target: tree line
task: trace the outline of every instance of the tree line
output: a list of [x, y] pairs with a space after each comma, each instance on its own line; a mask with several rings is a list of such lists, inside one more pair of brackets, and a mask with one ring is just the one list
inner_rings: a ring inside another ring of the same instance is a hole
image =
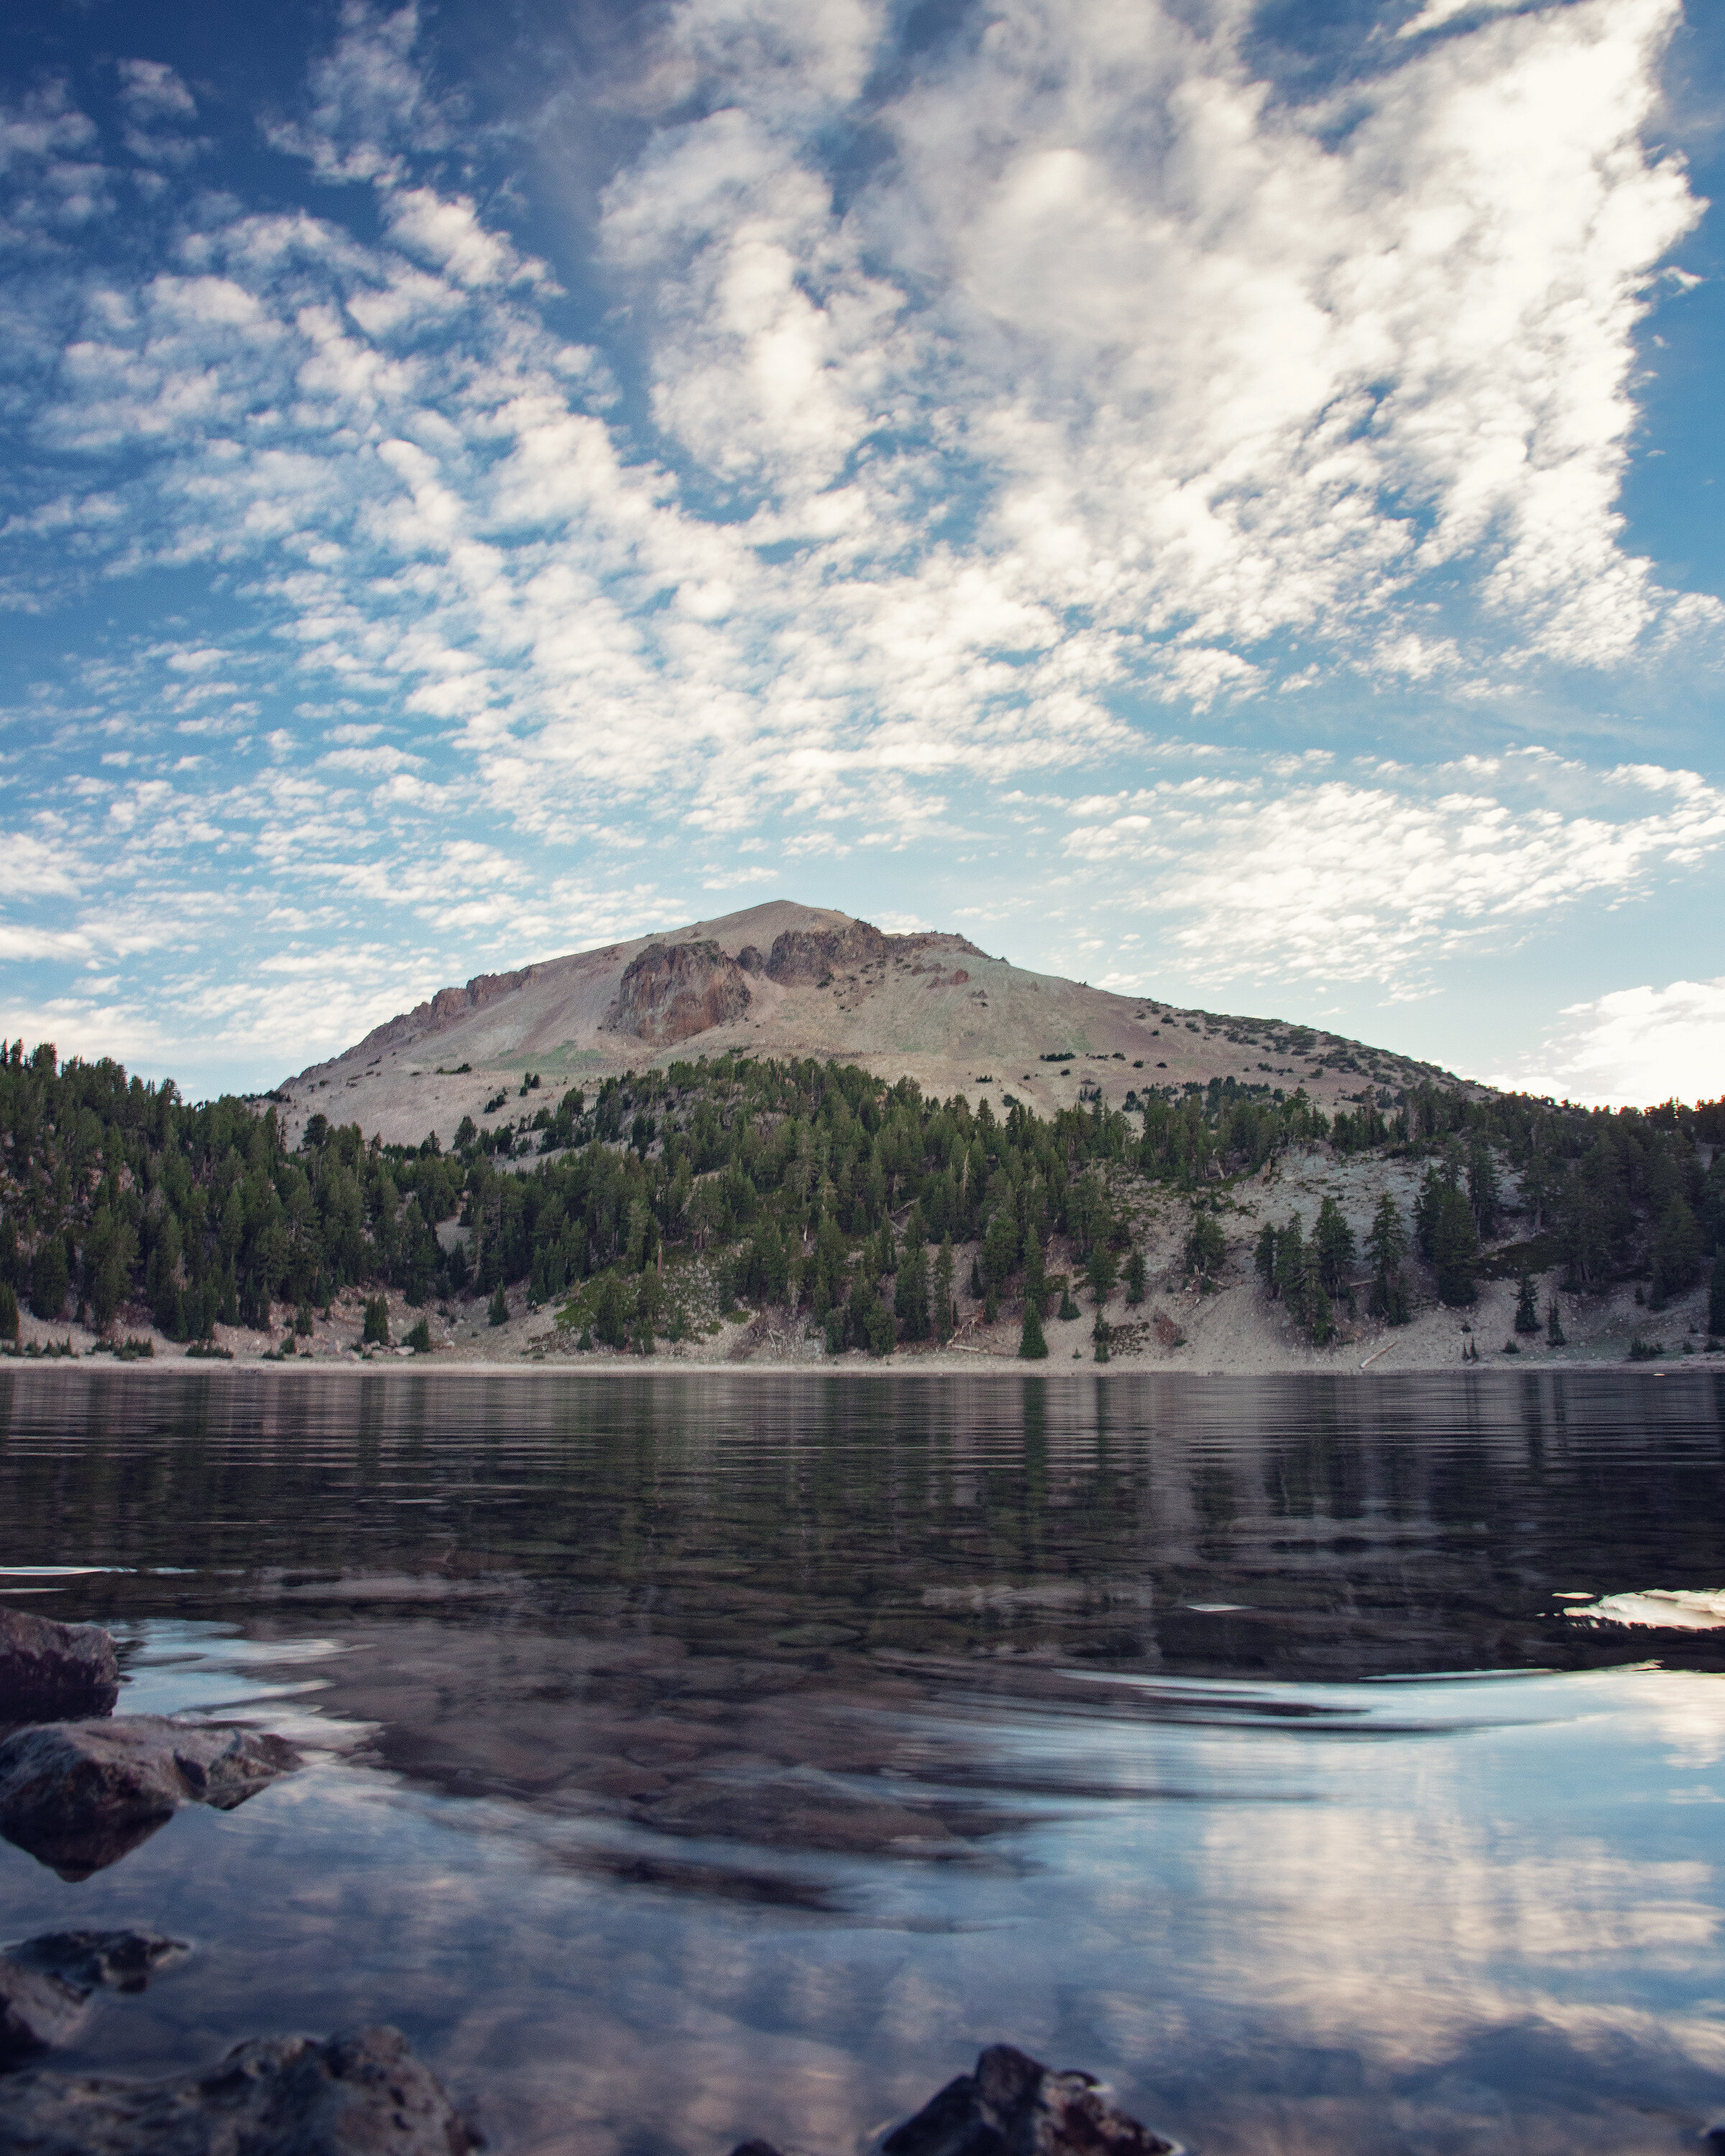
[[[1132, 1205], [1146, 1184], [1183, 1194], [1191, 1209], [1182, 1260], [1189, 1276], [1213, 1281], [1226, 1259], [1225, 1205], [1236, 1181], [1300, 1146], [1414, 1159], [1425, 1171], [1410, 1219], [1386, 1199], [1359, 1250], [1337, 1204], [1265, 1228], [1252, 1253], [1262, 1285], [1321, 1340], [1365, 1265], [1368, 1307], [1394, 1322], [1409, 1315], [1416, 1255], [1447, 1302], [1471, 1300], [1481, 1249], [1504, 1231], [1506, 1178], [1515, 1179], [1529, 1266], [1584, 1291], [1631, 1274], [1650, 1279], [1655, 1303], [1689, 1288], [1725, 1245], [1725, 1102], [1609, 1114], [1517, 1095], [1473, 1098], [1462, 1088], [1370, 1089], [1330, 1117], [1307, 1096], [1223, 1080], [1034, 1116], [1020, 1102], [936, 1099], [836, 1062], [726, 1056], [611, 1078], [495, 1128], [464, 1120], [451, 1147], [384, 1145], [314, 1114], [295, 1147], [287, 1145], [275, 1104], [228, 1097], [196, 1105], [105, 1060], [88, 1063], [0, 1042], [0, 1321], [21, 1301], [54, 1322], [77, 1308], [100, 1330], [138, 1303], [169, 1337], [203, 1340], [218, 1322], [264, 1327], [281, 1304], [306, 1313], [347, 1287], [396, 1288], [413, 1304], [524, 1286], [531, 1301], [572, 1303], [594, 1337], [645, 1344], [675, 1317], [666, 1267], [699, 1257], [722, 1297], [806, 1312], [834, 1346], [889, 1347], [951, 1330], [960, 1285], [988, 1308], [1069, 1303], [1080, 1271], [1099, 1302], [1123, 1271], [1133, 1300], [1145, 1291]], [[1045, 1270], [1056, 1238], [1065, 1244], [1066, 1275]], [[454, 1219], [471, 1232], [452, 1242], [438, 1227]]]

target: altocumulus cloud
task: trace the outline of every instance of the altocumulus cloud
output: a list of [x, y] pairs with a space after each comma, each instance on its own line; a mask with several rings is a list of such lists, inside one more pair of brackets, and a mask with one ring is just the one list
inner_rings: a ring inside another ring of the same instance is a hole
[[[533, 159], [449, 93], [416, 12], [346, 8], [334, 38], [254, 121], [300, 198], [249, 192], [197, 83], [153, 55], [122, 60], [106, 105], [44, 77], [0, 114], [15, 472], [0, 531], [0, 599], [28, 620], [121, 624], [13, 674], [3, 814], [19, 845], [0, 951], [59, 966], [13, 1000], [74, 1037], [149, 1004], [151, 1043], [219, 1039], [239, 1058], [310, 1054], [461, 968], [674, 921], [805, 856], [945, 858], [1003, 829], [1002, 788], [1050, 791], [1046, 859], [1153, 922], [1182, 963], [1224, 946], [1235, 972], [1419, 985], [1426, 968], [1700, 860], [1725, 839], [1719, 793], [1692, 772], [1502, 747], [1505, 700], [1716, 647], [1718, 603], [1671, 590], [1625, 543], [1617, 504], [1635, 423], [1636, 334], [1701, 208], [1680, 160], [1647, 144], [1678, 0], [1386, 8], [1357, 74], [1295, 96], [1259, 61], [1244, 0], [1012, 0], [927, 40], [881, 0], [686, 0], [660, 10], [624, 62], [557, 87], [566, 107], [614, 122], [584, 227], [555, 271], [520, 206], [557, 146], [548, 105]], [[1317, 710], [1440, 699], [1449, 749], [1426, 763], [1419, 732], [1323, 767], [1282, 752]], [[320, 999], [308, 959], [324, 951], [348, 986]], [[102, 969], [121, 948], [134, 961], [129, 1004]], [[738, 865], [743, 834], [768, 834], [768, 860]], [[1219, 763], [1194, 732], [1229, 721]]]

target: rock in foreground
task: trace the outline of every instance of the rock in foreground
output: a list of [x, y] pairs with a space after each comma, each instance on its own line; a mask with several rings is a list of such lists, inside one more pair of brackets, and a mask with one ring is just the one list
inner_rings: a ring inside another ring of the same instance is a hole
[[8, 2068], [69, 2040], [82, 2021], [92, 1992], [101, 1987], [132, 1994], [144, 1989], [152, 1975], [187, 1952], [182, 1943], [151, 1934], [120, 1931], [53, 1933], [39, 1936], [0, 1954], [0, 2068]]
[[[918, 2113], [891, 2131], [881, 2143], [883, 2156], [1180, 2156], [1177, 2146], [1111, 2105], [1087, 2073], [1050, 2071], [1014, 2047], [999, 2045], [982, 2051], [973, 2073], [957, 2077], [939, 2092]], [[768, 2143], [747, 2141], [732, 2156], [778, 2156]]]
[[146, 2085], [34, 2071], [0, 2082], [0, 2148], [39, 2156], [465, 2156], [475, 2144], [437, 2080], [393, 2028], [378, 2027], [316, 2041], [302, 2037], [243, 2043], [208, 2072]]
[[105, 1715], [110, 1712], [118, 1695], [119, 1673], [113, 1641], [108, 1632], [94, 1625], [69, 1625], [8, 1608], [0, 1608], [0, 1726]]
[[131, 1851], [183, 1805], [198, 1802], [229, 1810], [299, 1763], [299, 1755], [281, 1738], [228, 1727], [186, 1726], [160, 1717], [137, 1716], [108, 1720], [61, 1722], [18, 1730], [0, 1743], [0, 1834], [69, 1879], [84, 1878]]

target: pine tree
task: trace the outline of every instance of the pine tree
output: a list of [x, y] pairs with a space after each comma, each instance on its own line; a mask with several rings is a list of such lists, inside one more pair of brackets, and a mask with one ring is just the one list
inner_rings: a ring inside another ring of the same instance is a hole
[[1101, 1309], [1098, 1306], [1092, 1330], [1094, 1360], [1099, 1363], [1109, 1362], [1112, 1331]]
[[1130, 1306], [1142, 1305], [1145, 1298], [1147, 1285], [1146, 1265], [1142, 1253], [1135, 1248], [1129, 1254], [1124, 1270], [1127, 1303]]
[[1185, 1271], [1207, 1281], [1220, 1269], [1225, 1257], [1225, 1236], [1219, 1222], [1209, 1210], [1200, 1211], [1194, 1206], [1183, 1251]]
[[942, 1238], [934, 1273], [934, 1312], [936, 1337], [943, 1342], [950, 1338], [956, 1327], [956, 1314], [954, 1304], [954, 1262], [951, 1236], [947, 1233]]
[[1566, 1337], [1561, 1323], [1559, 1310], [1556, 1299], [1553, 1297], [1548, 1301], [1547, 1337], [1549, 1345], [1560, 1346], [1566, 1344]]
[[1681, 1197], [1674, 1194], [1662, 1213], [1654, 1241], [1652, 1255], [1653, 1286], [1656, 1307], [1663, 1307], [1667, 1298], [1688, 1288], [1699, 1275], [1703, 1253], [1702, 1233], [1692, 1211]]
[[1057, 1316], [1063, 1322], [1077, 1319], [1081, 1314], [1079, 1306], [1071, 1296], [1069, 1280], [1063, 1276], [1060, 1281], [1061, 1295]]
[[405, 1344], [416, 1354], [429, 1354], [432, 1346], [428, 1322], [423, 1316], [407, 1335]]
[[1403, 1219], [1392, 1197], [1387, 1192], [1381, 1198], [1366, 1240], [1366, 1255], [1373, 1269], [1368, 1307], [1370, 1313], [1397, 1326], [1409, 1322], [1409, 1310], [1401, 1267], [1408, 1249], [1408, 1235]]
[[1277, 1276], [1277, 1235], [1273, 1224], [1266, 1221], [1260, 1232], [1254, 1249], [1254, 1264], [1266, 1297], [1274, 1300], [1278, 1292]]
[[1117, 1281], [1117, 1267], [1112, 1253], [1103, 1241], [1098, 1240], [1092, 1250], [1086, 1267], [1086, 1280], [1091, 1293], [1094, 1304], [1099, 1308], [1105, 1303]]
[[1478, 1238], [1471, 1206], [1460, 1190], [1445, 1185], [1440, 1188], [1432, 1214], [1430, 1255], [1436, 1274], [1440, 1300], [1451, 1307], [1467, 1306], [1476, 1300], [1473, 1270], [1478, 1255]]
[[1467, 1176], [1468, 1196], [1479, 1238], [1488, 1240], [1495, 1235], [1502, 1207], [1502, 1189], [1490, 1144], [1482, 1134], [1476, 1134], [1471, 1145]]
[[1049, 1353], [1040, 1315], [1034, 1303], [1027, 1299], [1024, 1312], [1018, 1353], [1020, 1359], [1045, 1359]]
[[1305, 1306], [1306, 1259], [1301, 1216], [1296, 1210], [1284, 1229], [1277, 1235], [1276, 1245], [1276, 1286], [1280, 1295], [1297, 1323], [1304, 1323], [1307, 1314]]
[[500, 1327], [508, 1322], [509, 1313], [504, 1283], [500, 1280], [491, 1299], [488, 1311], [488, 1321], [491, 1327]]
[[20, 1312], [15, 1292], [9, 1282], [0, 1279], [0, 1339], [15, 1341], [18, 1338], [20, 1326]]
[[57, 1230], [44, 1235], [33, 1258], [31, 1273], [31, 1306], [36, 1316], [52, 1322], [62, 1316], [69, 1284], [65, 1237]]
[[390, 1344], [387, 1298], [381, 1295], [367, 1301], [364, 1306], [362, 1341], [362, 1345], [374, 1344], [386, 1346]]
[[1535, 1296], [1529, 1273], [1524, 1268], [1520, 1278], [1518, 1295], [1514, 1319], [1514, 1329], [1518, 1334], [1530, 1335], [1538, 1332], [1539, 1322]]
[[1333, 1196], [1323, 1199], [1314, 1233], [1314, 1245], [1317, 1254], [1319, 1277], [1322, 1286], [1331, 1297], [1340, 1294], [1347, 1285], [1347, 1276], [1355, 1258], [1355, 1238]]
[[1027, 1309], [1034, 1309], [1039, 1322], [1046, 1315], [1048, 1293], [1045, 1257], [1040, 1239], [1034, 1234], [1027, 1235], [1024, 1265], [1024, 1292]]

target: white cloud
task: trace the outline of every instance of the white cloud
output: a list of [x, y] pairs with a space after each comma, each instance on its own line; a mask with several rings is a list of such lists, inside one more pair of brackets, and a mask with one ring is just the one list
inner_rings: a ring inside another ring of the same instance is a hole
[[[1147, 706], [1240, 707], [1280, 683], [1279, 725], [1309, 719], [1320, 684], [1348, 675], [1474, 701], [1712, 635], [1713, 602], [1671, 598], [1627, 547], [1615, 503], [1635, 418], [1635, 340], [1661, 259], [1700, 214], [1681, 163], [1644, 142], [1678, 0], [1587, 0], [1512, 11], [1431, 6], [1338, 104], [1300, 101], [1257, 75], [1235, 0], [1001, 0], [977, 33], [907, 58], [882, 0], [676, 0], [594, 97], [635, 116], [575, 249], [598, 266], [595, 347], [567, 341], [548, 277], [506, 228], [518, 199], [439, 162], [474, 131], [459, 102], [434, 92], [418, 13], [347, 4], [295, 119], [271, 133], [311, 173], [309, 207], [260, 208], [189, 188], [100, 254], [70, 242], [119, 198], [96, 123], [48, 90], [0, 114], [27, 435], [0, 543], [0, 603], [39, 610], [162, 570], [220, 579], [223, 628], [157, 629], [131, 654], [69, 663], [59, 715], [26, 722], [64, 756], [64, 779], [8, 765], [8, 822], [63, 809], [69, 839], [110, 876], [257, 875], [281, 898], [432, 908], [434, 890], [367, 864], [438, 861], [448, 819], [496, 859], [581, 865], [593, 849], [693, 826], [706, 845], [782, 816], [788, 860], [957, 834], [964, 784], [1111, 786], [1095, 770], [1215, 748], [1145, 740]], [[1363, 978], [1498, 941], [1589, 891], [1617, 894], [1717, 843], [1717, 798], [1683, 774], [1324, 774], [1296, 755], [1112, 796], [1079, 819], [1073, 859], [1141, 875], [1183, 939], [1250, 968]], [[452, 933], [557, 937], [557, 913], [476, 869], [449, 915]], [[121, 67], [125, 124], [162, 142], [197, 120], [193, 91], [159, 62]], [[125, 734], [113, 796], [82, 793], [81, 747], [103, 724]], [[203, 733], [205, 765], [144, 764], [151, 725]], [[834, 180], [831, 146], [863, 131], [872, 152]], [[86, 934], [74, 906], [32, 934]]]
[[[1534, 752], [1438, 770], [1420, 788], [1408, 780], [1365, 785], [1341, 778], [1293, 786], [1271, 796], [1255, 776], [1163, 781], [1129, 798], [1075, 802], [1067, 853], [1094, 865], [1121, 861], [1149, 872], [1143, 894], [1163, 915], [1186, 918], [1170, 939], [1214, 976], [1378, 981], [1407, 993], [1441, 957], [1508, 947], [1583, 898], [1635, 893], [1655, 870], [1689, 865], [1725, 845], [1725, 793], [1690, 773], [1626, 767], [1599, 779], [1575, 765]], [[1650, 812], [1635, 795], [1662, 797]]]
[[1645, 1106], [1674, 1097], [1688, 1101], [1725, 1096], [1725, 976], [1712, 980], [1627, 988], [1565, 1009], [1563, 1023], [1543, 1044], [1492, 1082], [1594, 1105]]

